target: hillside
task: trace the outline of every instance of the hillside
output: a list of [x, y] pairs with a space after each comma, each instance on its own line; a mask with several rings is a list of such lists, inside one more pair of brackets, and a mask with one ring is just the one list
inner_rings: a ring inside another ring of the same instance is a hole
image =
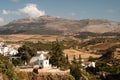
[[79, 32], [92, 32], [96, 33], [113, 32], [119, 32], [120, 30], [120, 25], [119, 23], [107, 20], [99, 20], [91, 19], [93, 20], [88, 19], [80, 20], [75, 20], [59, 18], [55, 17], [47, 16], [40, 16], [42, 17], [34, 18], [27, 18], [15, 20], [6, 25], [0, 27], [0, 34], [22, 34], [20, 33], [25, 34], [41, 34], [41, 35], [45, 34], [50, 35], [73, 35]]

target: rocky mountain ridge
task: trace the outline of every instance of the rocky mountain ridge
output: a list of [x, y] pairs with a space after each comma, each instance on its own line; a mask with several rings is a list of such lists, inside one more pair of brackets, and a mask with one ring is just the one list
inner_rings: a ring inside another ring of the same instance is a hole
[[0, 27], [0, 34], [39, 34], [56, 35], [73, 35], [79, 32], [90, 32], [97, 33], [114, 32], [119, 32], [120, 30], [120, 23], [107, 20], [99, 20], [101, 19], [97, 20], [93, 19], [75, 20], [67, 19], [54, 17], [48, 16], [40, 16], [42, 17], [34, 18], [27, 18], [15, 20], [11, 22], [6, 25]]

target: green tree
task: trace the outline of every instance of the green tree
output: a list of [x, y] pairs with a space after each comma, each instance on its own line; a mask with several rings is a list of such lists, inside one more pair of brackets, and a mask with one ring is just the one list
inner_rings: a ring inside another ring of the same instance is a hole
[[74, 54], [73, 61], [71, 62], [76, 63], [77, 63], [77, 60], [75, 55]]
[[79, 59], [79, 64], [81, 64], [81, 58], [82, 60], [81, 55], [79, 55], [78, 61]]
[[19, 54], [17, 55], [21, 57], [21, 60], [28, 63], [31, 57], [34, 57], [32, 56], [36, 55], [37, 51], [33, 48], [29, 46], [25, 45], [24, 45], [18, 49]]
[[69, 63], [69, 61], [68, 54], [66, 56], [66, 63], [70, 64]]
[[9, 61], [9, 60], [5, 58], [5, 57], [0, 55], [0, 73], [2, 73], [6, 75], [8, 75], [6, 76], [10, 79], [8, 80], [15, 80], [15, 76], [13, 66]]
[[94, 61], [94, 59], [91, 55], [88, 60], [88, 61], [92, 61], [90, 62]]
[[49, 54], [50, 54], [50, 62], [53, 66], [62, 67], [66, 65], [66, 59], [63, 51], [63, 47], [62, 43], [57, 40], [58, 41], [53, 42], [52, 44], [52, 48]]
[[71, 65], [70, 69], [70, 73], [75, 79], [76, 80], [80, 80], [81, 74], [80, 68], [78, 64], [74, 64], [76, 65]]
[[19, 58], [15, 58], [17, 59], [13, 59], [12, 62], [14, 65], [15, 66], [22, 64], [21, 63], [21, 59]]

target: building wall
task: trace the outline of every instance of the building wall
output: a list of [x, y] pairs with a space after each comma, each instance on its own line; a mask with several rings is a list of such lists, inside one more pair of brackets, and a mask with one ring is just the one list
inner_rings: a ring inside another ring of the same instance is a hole
[[49, 67], [49, 60], [45, 60], [44, 59], [43, 64], [44, 69], [45, 67]]
[[49, 67], [49, 60], [39, 60], [39, 63], [38, 63], [40, 67], [45, 68], [45, 67]]

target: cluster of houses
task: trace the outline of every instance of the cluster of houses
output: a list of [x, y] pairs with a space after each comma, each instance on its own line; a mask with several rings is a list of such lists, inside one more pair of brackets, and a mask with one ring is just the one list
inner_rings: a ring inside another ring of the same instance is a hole
[[[42, 51], [38, 51], [36, 56], [32, 57], [29, 63], [29, 64], [33, 66], [38, 65], [40, 66], [38, 67], [44, 68], [52, 66], [49, 64], [49, 60], [46, 56], [48, 52]], [[5, 56], [9, 56], [10, 59], [17, 58], [19, 57], [14, 57], [14, 55], [18, 54], [18, 49], [20, 46], [16, 44], [5, 44], [4, 42], [0, 42], [0, 54], [4, 55]]]
[[[49, 59], [47, 57], [48, 51], [38, 51], [36, 56], [32, 57], [29, 63], [29, 65], [33, 66], [33, 67], [37, 65], [38, 66], [42, 68], [52, 67], [51, 66], [49, 62]], [[7, 46], [4, 42], [0, 42], [0, 54], [4, 55], [5, 56], [13, 57], [14, 58], [13, 56], [17, 54], [18, 54], [18, 49], [20, 46], [16, 44], [7, 44]], [[87, 63], [86, 62], [83, 58], [81, 61], [82, 62], [81, 65], [82, 66], [85, 68], [88, 67], [95, 67], [95, 62], [91, 62]]]
[[12, 56], [17, 54], [18, 53], [18, 49], [20, 46], [16, 44], [5, 44], [4, 42], [0, 42], [0, 54], [4, 55], [5, 56]]
[[[30, 65], [35, 66], [36, 65], [40, 65], [38, 66], [42, 68], [51, 67], [51, 63], [50, 65], [49, 60], [46, 56], [48, 53], [49, 52], [42, 51], [38, 51], [36, 56], [32, 57], [30, 61]], [[95, 69], [95, 62], [91, 61], [88, 61], [88, 58], [87, 60], [83, 59], [81, 59], [81, 63], [82, 61], [81, 66], [85, 68], [90, 67], [94, 67]]]

